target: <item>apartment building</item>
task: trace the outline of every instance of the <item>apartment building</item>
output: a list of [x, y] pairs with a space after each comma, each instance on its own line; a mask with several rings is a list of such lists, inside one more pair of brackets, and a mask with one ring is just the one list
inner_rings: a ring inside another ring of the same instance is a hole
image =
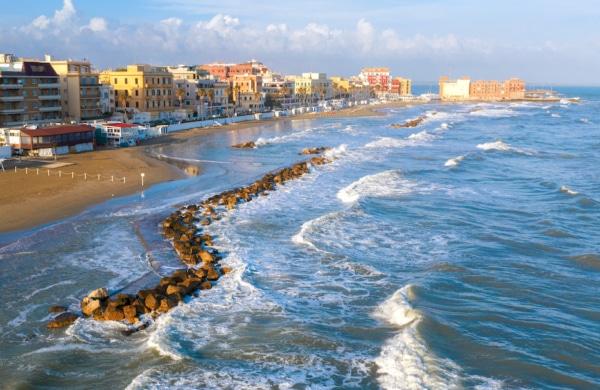
[[308, 72], [310, 73], [304, 73], [300, 76], [289, 76], [288, 80], [293, 82], [293, 90], [295, 95], [298, 95], [298, 98], [304, 101], [310, 101], [328, 99], [332, 97], [332, 88], [331, 83], [326, 74], [324, 73]]
[[9, 54], [0, 54], [0, 127], [19, 126], [25, 124], [35, 124], [59, 122], [62, 120], [62, 111], [59, 79], [57, 74], [49, 64], [41, 62], [20, 60]]
[[477, 80], [471, 81], [467, 76], [457, 80], [449, 80], [447, 76], [440, 79], [440, 98], [443, 100], [478, 100], [487, 101], [516, 100], [525, 98], [525, 83], [523, 80], [516, 78], [509, 79], [502, 82], [494, 80]]
[[389, 91], [391, 86], [391, 82], [390, 69], [386, 67], [368, 67], [362, 69], [359, 77], [363, 82], [363, 84], [370, 87], [377, 92], [385, 92]]
[[394, 77], [391, 82], [391, 87], [390, 92], [403, 96], [412, 95], [412, 81], [409, 79], [401, 77]]
[[231, 82], [232, 101], [234, 102], [236, 110], [247, 111], [259, 111], [263, 109], [264, 105], [262, 94], [262, 77], [258, 75], [242, 74], [244, 75], [234, 75], [231, 79], [230, 84]]
[[173, 99], [174, 101], [174, 92], [173, 75], [168, 71], [166, 67], [159, 67], [143, 64], [135, 64], [119, 69], [100, 72], [100, 83], [112, 85], [115, 92], [116, 108], [131, 112], [149, 112], [152, 118], [158, 117], [160, 112], [169, 112], [174, 110]]
[[59, 77], [61, 94], [61, 102], [63, 118], [67, 121], [78, 121], [95, 119], [101, 116], [103, 112], [100, 103], [101, 98], [99, 78], [99, 74], [92, 70], [92, 66], [90, 62], [86, 60], [79, 61], [71, 60], [56, 60], [47, 54], [44, 61], [50, 64]]

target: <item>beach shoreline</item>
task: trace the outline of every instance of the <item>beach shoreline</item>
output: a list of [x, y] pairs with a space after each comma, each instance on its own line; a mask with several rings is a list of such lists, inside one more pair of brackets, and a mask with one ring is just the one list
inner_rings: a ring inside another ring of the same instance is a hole
[[[0, 234], [4, 234], [25, 231], [74, 216], [93, 206], [117, 197], [131, 195], [142, 190], [140, 174], [144, 172], [144, 188], [164, 182], [182, 179], [190, 175], [200, 174], [201, 166], [191, 172], [186, 168], [157, 157], [151, 150], [156, 146], [167, 145], [224, 131], [234, 131], [280, 121], [377, 116], [385, 115], [379, 109], [414, 105], [414, 102], [397, 102], [375, 105], [353, 107], [331, 112], [309, 113], [296, 116], [235, 123], [218, 127], [198, 128], [172, 133], [168, 135], [148, 140], [138, 146], [127, 148], [98, 150], [87, 153], [61, 156], [55, 161], [63, 167], [50, 169], [43, 168], [30, 168], [27, 175], [20, 165], [17, 174], [9, 167], [6, 172], [0, 172]], [[101, 174], [101, 180], [95, 179]]]

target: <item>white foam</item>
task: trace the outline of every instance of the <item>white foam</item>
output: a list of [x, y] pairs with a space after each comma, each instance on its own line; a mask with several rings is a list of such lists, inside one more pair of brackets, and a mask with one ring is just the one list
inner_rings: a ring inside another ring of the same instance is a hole
[[331, 159], [339, 158], [347, 153], [347, 144], [342, 144], [334, 148], [327, 150], [323, 153], [324, 156]]
[[505, 108], [483, 108], [481, 109], [477, 109], [470, 112], [470, 115], [474, 116], [487, 117], [495, 118], [496, 117], [505, 117], [517, 115], [513, 110]]
[[458, 166], [461, 161], [466, 157], [462, 155], [454, 158], [449, 159], [445, 162], [444, 166], [449, 167], [454, 167]]
[[477, 148], [484, 150], [494, 150], [507, 151], [511, 150], [511, 147], [507, 144], [500, 140], [498, 141], [491, 142], [479, 144], [478, 143]]
[[590, 120], [587, 118], [582, 118], [581, 117], [580, 122], [588, 124], [590, 123]]
[[417, 327], [421, 319], [420, 313], [413, 308], [410, 303], [413, 293], [413, 285], [407, 285], [398, 290], [375, 310], [374, 316], [395, 327], [399, 327], [399, 333], [384, 344], [379, 355], [375, 360], [377, 367], [378, 382], [385, 389], [444, 389], [458, 387], [460, 380], [460, 368], [454, 363], [447, 359], [440, 359], [430, 352], [419, 334]]
[[391, 170], [365, 176], [354, 182], [337, 192], [337, 198], [346, 203], [353, 203], [364, 197], [394, 197], [404, 195], [410, 193], [416, 187], [416, 183], [403, 178], [399, 171], [394, 170]]
[[560, 118], [561, 116], [561, 115], [556, 113], [552, 113], [551, 116], [552, 117], [556, 118]]
[[366, 148], [397, 148], [401, 147], [414, 146], [428, 142], [433, 140], [436, 137], [426, 131], [421, 131], [421, 132], [410, 134], [406, 139], [402, 139], [389, 137], [380, 137], [375, 141], [370, 142], [365, 145]]
[[578, 192], [573, 190], [570, 188], [566, 186], [561, 186], [560, 189], [560, 191], [569, 195], [573, 195], [572, 196], [579, 194]]

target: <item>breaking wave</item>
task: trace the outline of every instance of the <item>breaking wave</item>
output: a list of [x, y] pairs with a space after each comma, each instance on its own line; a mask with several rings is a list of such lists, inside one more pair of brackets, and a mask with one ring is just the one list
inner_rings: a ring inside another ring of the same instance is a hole
[[394, 170], [390, 170], [371, 175], [365, 176], [354, 182], [337, 192], [337, 198], [346, 203], [353, 203], [364, 197], [394, 197], [404, 195], [411, 193], [417, 184], [402, 177], [399, 171]]
[[428, 142], [433, 140], [436, 137], [426, 131], [422, 131], [420, 132], [411, 134], [405, 139], [401, 139], [389, 137], [381, 137], [375, 141], [370, 142], [365, 145], [366, 148], [379, 148], [402, 147], [413, 146]]
[[514, 147], [500, 140], [497, 141], [479, 144], [478, 143], [477, 148], [486, 151], [494, 151], [511, 152], [524, 154], [528, 155], [532, 155], [533, 153], [532, 151], [524, 149]]
[[379, 355], [375, 360], [377, 367], [378, 380], [383, 389], [438, 389], [458, 387], [459, 367], [450, 360], [438, 358], [430, 352], [419, 334], [417, 327], [422, 318], [420, 313], [411, 306], [410, 301], [413, 295], [413, 286], [409, 284], [398, 290], [375, 310], [374, 316], [394, 327], [399, 327], [399, 333], [384, 344]]
[[561, 186], [560, 189], [560, 191], [566, 194], [574, 196], [575, 195], [579, 194], [578, 192], [573, 190], [570, 188], [566, 186]]
[[461, 155], [454, 158], [449, 159], [445, 162], [444, 166], [449, 167], [455, 167], [459, 165], [461, 161], [463, 161], [465, 157], [466, 156]]

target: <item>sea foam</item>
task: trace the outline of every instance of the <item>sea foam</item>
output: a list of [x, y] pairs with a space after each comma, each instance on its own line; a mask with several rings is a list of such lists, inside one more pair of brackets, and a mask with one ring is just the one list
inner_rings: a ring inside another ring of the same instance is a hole
[[455, 167], [459, 165], [461, 161], [463, 161], [465, 157], [466, 156], [461, 155], [454, 158], [449, 159], [445, 162], [444, 166], [449, 167]]
[[399, 332], [385, 343], [376, 359], [378, 381], [383, 389], [437, 389], [458, 387], [460, 368], [450, 360], [438, 358], [428, 350], [418, 331], [418, 325], [421, 320], [421, 314], [413, 308], [410, 302], [413, 296], [413, 286], [409, 284], [398, 290], [375, 310], [374, 316], [394, 327], [399, 327]]
[[364, 197], [394, 197], [408, 194], [415, 188], [417, 184], [402, 177], [401, 172], [394, 170], [389, 170], [363, 177], [340, 190], [337, 194], [337, 198], [346, 203], [353, 203]]

